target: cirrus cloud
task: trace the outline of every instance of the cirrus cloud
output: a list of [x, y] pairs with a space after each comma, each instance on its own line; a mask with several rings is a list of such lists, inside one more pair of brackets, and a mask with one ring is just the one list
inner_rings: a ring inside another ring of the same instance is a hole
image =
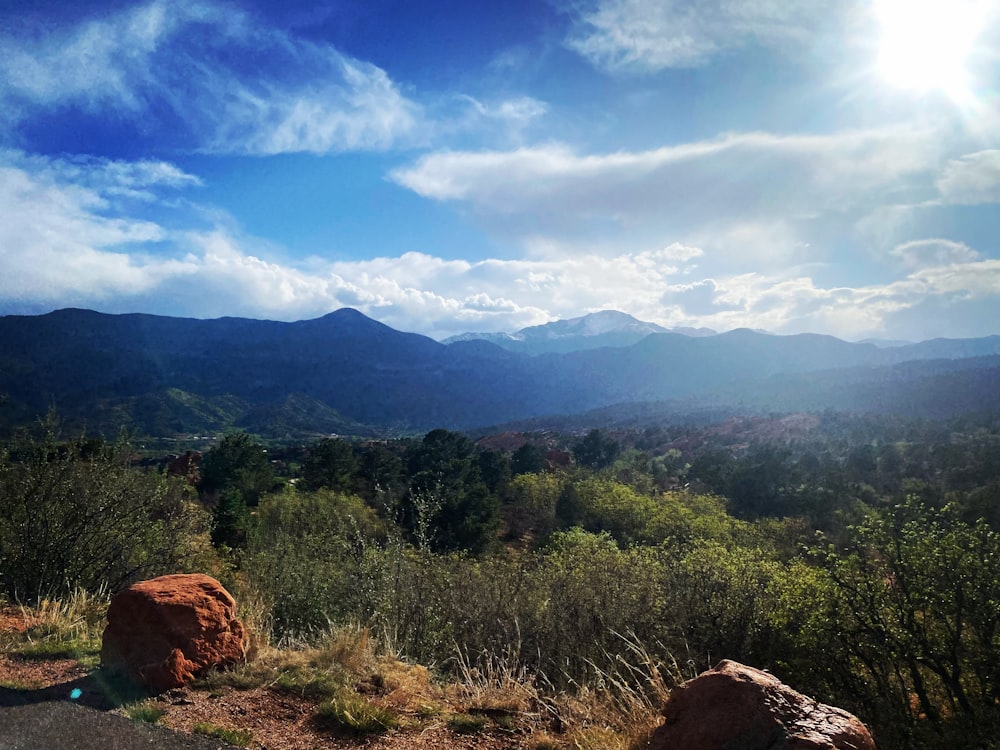
[[136, 136], [150, 129], [182, 132], [178, 145], [215, 153], [271, 154], [294, 152], [320, 153], [385, 149], [410, 136], [420, 127], [421, 108], [405, 97], [383, 69], [345, 55], [331, 46], [309, 42], [259, 24], [238, 6], [210, 0], [154, 0], [93, 20], [31, 36], [0, 35], [0, 103], [10, 128], [47, 110], [74, 106], [86, 114], [105, 115], [110, 111], [134, 125]]
[[732, 49], [755, 44], [767, 46], [802, 45], [822, 31], [837, 23], [837, 16], [851, 5], [840, 0], [824, 4], [822, 13], [816, 13], [817, 5], [807, 0], [709, 0], [693, 3], [682, 0], [596, 0], [584, 3], [566, 44], [596, 66], [612, 71], [648, 72], [671, 68], [690, 68], [705, 65], [713, 58]]

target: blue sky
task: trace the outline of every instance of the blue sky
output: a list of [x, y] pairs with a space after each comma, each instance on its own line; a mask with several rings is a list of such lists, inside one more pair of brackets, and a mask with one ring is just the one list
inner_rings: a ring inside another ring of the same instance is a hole
[[36, 314], [67, 306], [196, 317], [313, 318], [347, 305], [396, 328], [440, 338], [463, 331], [508, 331], [611, 307], [666, 326], [753, 327], [780, 333], [815, 331], [849, 339], [959, 337], [1000, 333], [1000, 6], [987, 0], [551, 0], [488, 2], [300, 2], [0, 0], [0, 314]]

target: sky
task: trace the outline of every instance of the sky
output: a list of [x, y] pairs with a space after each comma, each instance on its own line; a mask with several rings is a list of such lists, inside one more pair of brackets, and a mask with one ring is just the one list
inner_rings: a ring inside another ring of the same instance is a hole
[[296, 0], [0, 0], [0, 314], [34, 315], [65, 307], [203, 318], [233, 316], [292, 321], [350, 306], [394, 328], [440, 338], [467, 331], [507, 331], [613, 308], [668, 327], [757, 328], [780, 334], [818, 332], [852, 340], [982, 336], [1000, 333], [1000, 3], [995, 0], [508, 0], [335, 0], [319, 3]]

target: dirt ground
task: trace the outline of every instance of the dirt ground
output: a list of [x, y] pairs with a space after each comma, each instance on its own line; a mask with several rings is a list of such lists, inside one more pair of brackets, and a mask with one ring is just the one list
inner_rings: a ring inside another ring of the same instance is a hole
[[[429, 716], [405, 708], [414, 703], [411, 696], [401, 697], [390, 692], [370, 699], [396, 711], [401, 726], [378, 736], [338, 736], [315, 721], [316, 701], [262, 687], [244, 690], [224, 685], [210, 689], [181, 688], [146, 700], [143, 705], [163, 711], [157, 725], [190, 736], [196, 724], [208, 724], [252, 733], [248, 747], [258, 750], [345, 750], [359, 748], [374, 750], [416, 750], [450, 748], [457, 750], [499, 750], [538, 747], [537, 722], [529, 717], [510, 726], [488, 721], [483, 729], [469, 734], [458, 733], [448, 725], [447, 712]], [[131, 703], [122, 704], [123, 696], [96, 671], [89, 673], [74, 660], [27, 658], [14, 654], [0, 654], [0, 750], [9, 747], [34, 747], [3, 736], [14, 725], [33, 721], [46, 724], [55, 723], [56, 713], [80, 724], [78, 737], [120, 725], [99, 722], [89, 714], [126, 715]], [[0, 609], [0, 631], [24, 631], [28, 624], [19, 609]], [[73, 703], [94, 711], [70, 711], [52, 704]], [[130, 747], [127, 739], [123, 745], [109, 739], [106, 747]]]

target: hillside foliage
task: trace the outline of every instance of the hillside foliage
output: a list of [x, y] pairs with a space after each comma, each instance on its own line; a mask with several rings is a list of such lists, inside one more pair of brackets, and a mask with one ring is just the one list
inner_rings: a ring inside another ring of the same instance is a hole
[[331, 437], [308, 445], [267, 448], [243, 432], [226, 435], [204, 456], [200, 493], [154, 468], [141, 468], [127, 443], [57, 439], [54, 431], [13, 441], [0, 456], [0, 585], [9, 598], [26, 600], [79, 588], [115, 590], [138, 578], [182, 570], [215, 571], [241, 599], [260, 604], [267, 633], [274, 642], [308, 639], [335, 624], [366, 626], [399, 654], [445, 673], [492, 665], [499, 656], [554, 690], [601, 685], [602, 675], [645, 668], [650, 658], [688, 676], [727, 658], [770, 670], [802, 691], [856, 713], [873, 727], [881, 748], [987, 746], [1000, 720], [1000, 427], [989, 420], [940, 423], [829, 415], [737, 420], [703, 427], [667, 426], [628, 432], [593, 431], [575, 435], [537, 434], [477, 442], [459, 433], [436, 429], [420, 438], [354, 443]]

